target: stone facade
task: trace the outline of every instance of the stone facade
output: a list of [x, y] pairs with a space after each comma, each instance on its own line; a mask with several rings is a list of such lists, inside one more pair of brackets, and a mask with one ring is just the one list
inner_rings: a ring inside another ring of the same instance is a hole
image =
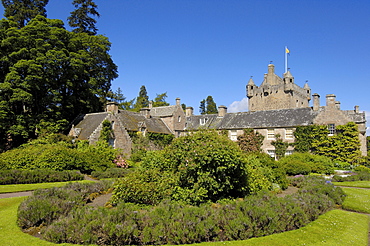
[[275, 68], [273, 64], [269, 64], [268, 69], [268, 73], [264, 75], [264, 79], [260, 87], [256, 86], [252, 78], [249, 81], [247, 85], [247, 96], [249, 99], [249, 111], [256, 111], [294, 108], [309, 107], [309, 102], [311, 99], [311, 90], [306, 82], [303, 88], [300, 87], [294, 83], [294, 78], [289, 71], [283, 75], [283, 78], [281, 78], [274, 73]]

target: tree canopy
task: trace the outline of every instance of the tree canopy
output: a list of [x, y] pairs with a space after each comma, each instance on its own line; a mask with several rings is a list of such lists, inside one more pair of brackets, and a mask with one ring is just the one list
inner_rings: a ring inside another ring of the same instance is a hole
[[45, 8], [49, 1], [50, 0], [2, 0], [2, 3], [4, 7], [4, 16], [8, 18], [12, 17], [14, 21], [18, 23], [18, 27], [21, 28], [25, 26], [29, 21], [38, 15], [42, 15], [42, 16], [46, 17], [46, 10]]
[[134, 111], [140, 111], [141, 108], [144, 108], [149, 106], [149, 97], [148, 97], [146, 88], [143, 84], [140, 89], [138, 97], [136, 98], [136, 102], [134, 106]]
[[202, 100], [200, 103], [199, 111], [201, 115], [206, 114], [217, 114], [218, 112], [216, 104], [214, 101], [212, 96], [208, 96], [207, 98]]
[[96, 21], [92, 16], [100, 17], [100, 15], [97, 11], [97, 5], [91, 0], [75, 0], [71, 3], [75, 6], [75, 10], [71, 12], [71, 16], [69, 18], [68, 16], [68, 21], [69, 25], [73, 28], [73, 32], [80, 33], [86, 33], [90, 35], [95, 35], [97, 34]]
[[10, 19], [1, 19], [0, 24], [0, 38], [1, 42], [0, 59], [0, 127], [1, 144], [0, 149], [4, 149], [5, 145], [9, 147], [18, 145], [30, 138], [36, 137], [37, 131], [42, 120], [56, 123], [61, 121], [71, 122], [78, 114], [101, 111], [105, 102], [106, 95], [110, 89], [111, 81], [117, 77], [117, 68], [109, 55], [110, 43], [106, 37], [101, 35], [92, 36], [85, 33], [74, 33], [66, 30], [62, 21], [56, 19], [52, 20], [39, 15], [27, 23], [24, 27], [18, 29], [18, 23]]

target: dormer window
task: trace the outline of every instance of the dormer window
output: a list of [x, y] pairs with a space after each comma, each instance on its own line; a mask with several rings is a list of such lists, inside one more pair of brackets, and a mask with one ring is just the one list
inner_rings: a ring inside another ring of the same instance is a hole
[[200, 125], [205, 125], [208, 119], [209, 118], [201, 118], [200, 121]]

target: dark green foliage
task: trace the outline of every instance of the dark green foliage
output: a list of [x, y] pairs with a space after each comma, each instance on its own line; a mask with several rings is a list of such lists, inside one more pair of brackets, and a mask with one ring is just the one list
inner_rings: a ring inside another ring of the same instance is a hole
[[114, 194], [112, 201], [116, 204], [122, 202], [128, 202], [140, 204], [155, 205], [162, 201], [164, 199], [170, 199], [173, 192], [174, 184], [175, 186], [177, 182], [176, 177], [171, 173], [163, 171], [163, 172], [156, 169], [150, 170], [145, 170], [141, 169], [137, 171], [129, 173], [115, 185]]
[[1, 43], [0, 56], [1, 69], [0, 74], [0, 150], [10, 149], [37, 137], [42, 121], [58, 127], [66, 126], [64, 122], [72, 122], [80, 113], [98, 112], [102, 110], [106, 95], [110, 88], [112, 80], [117, 77], [117, 68], [109, 54], [110, 44], [107, 38], [101, 35], [91, 36], [84, 33], [75, 33], [65, 30], [62, 20], [49, 19], [39, 15], [30, 21], [22, 28], [17, 28], [17, 24], [11, 20], [0, 19], [0, 39]]
[[104, 120], [102, 123], [102, 131], [101, 129], [99, 140], [105, 141], [105, 142], [109, 143], [110, 139], [113, 139], [114, 137], [114, 135], [111, 122], [108, 120]]
[[280, 135], [278, 134], [275, 135], [276, 139], [277, 140], [272, 141], [271, 144], [272, 145], [275, 147], [275, 152], [277, 160], [278, 160], [285, 156], [286, 151], [289, 145], [289, 143], [283, 141]]
[[310, 151], [315, 154], [326, 156], [336, 161], [347, 162], [353, 164], [361, 163], [361, 157], [358, 127], [354, 122], [350, 122], [345, 125], [336, 126], [336, 134], [332, 136], [328, 136], [329, 132], [326, 125], [299, 126], [294, 133], [296, 140], [294, 144], [296, 152], [306, 152]]
[[214, 101], [212, 96], [208, 96], [207, 98], [202, 100], [200, 103], [199, 111], [201, 115], [206, 114], [217, 114], [218, 112], [216, 104]]
[[113, 162], [118, 152], [104, 142], [99, 142], [95, 145], [90, 145], [86, 142], [79, 142], [77, 148], [74, 147], [63, 142], [59, 143], [41, 143], [36, 140], [36, 141], [24, 145], [16, 149], [10, 150], [1, 154], [0, 153], [0, 158], [4, 164], [3, 169], [49, 169], [58, 171], [67, 170], [78, 170], [84, 173], [89, 173], [94, 170], [104, 170], [110, 167], [114, 167]]
[[249, 128], [247, 129], [243, 129], [243, 134], [237, 137], [239, 147], [244, 151], [248, 153], [249, 152], [261, 152], [261, 149], [264, 138], [264, 136], [258, 132], [255, 132], [253, 129]]
[[128, 203], [121, 203], [114, 209], [109, 210], [103, 208], [99, 209], [83, 208], [74, 209], [67, 217], [61, 218], [45, 228], [43, 238], [56, 243], [78, 243], [108, 245], [145, 245], [186, 244], [217, 241], [244, 240], [249, 238], [263, 236], [297, 229], [316, 219], [320, 215], [333, 208], [335, 204], [341, 205], [344, 197], [343, 191], [322, 179], [313, 177], [304, 177], [292, 181], [301, 188], [298, 193], [280, 199], [274, 195], [264, 192], [238, 200], [223, 200], [218, 203], [206, 204], [199, 206], [186, 205], [180, 202], [163, 201], [157, 206], [140, 206]]
[[49, 1], [50, 0], [2, 0], [2, 3], [4, 7], [4, 16], [7, 18], [13, 17], [13, 20], [17, 22], [18, 23], [18, 27], [21, 28], [25, 26], [29, 21], [38, 15], [42, 15], [42, 16], [46, 17], [46, 10], [45, 8]]
[[37, 169], [35, 170], [0, 170], [0, 185], [13, 184], [29, 184], [34, 183], [57, 182], [62, 182], [79, 180], [83, 180], [84, 176], [80, 173], [76, 171], [55, 171], [47, 169]]
[[151, 132], [147, 132], [147, 136], [150, 141], [151, 141], [156, 145], [161, 148], [162, 148], [170, 144], [174, 138], [174, 135], [170, 134], [157, 133]]
[[149, 105], [149, 97], [148, 97], [146, 88], [144, 85], [140, 87], [140, 89], [138, 97], [137, 96], [136, 101], [133, 110], [137, 112], [139, 112], [141, 108], [147, 108]]
[[166, 93], [158, 94], [157, 94], [156, 98], [155, 98], [153, 103], [153, 107], [168, 106], [169, 106], [169, 102], [168, 104], [165, 99], [167, 98], [167, 93], [165, 92]]
[[86, 33], [90, 35], [96, 35], [97, 33], [97, 29], [95, 25], [96, 24], [96, 20], [90, 16], [94, 16], [98, 17], [100, 16], [96, 9], [97, 9], [97, 5], [91, 0], [73, 0], [72, 4], [73, 4], [76, 9], [75, 10], [71, 12], [71, 16], [68, 19], [69, 27], [70, 25], [73, 29], [74, 27], [73, 32], [78, 33]]
[[104, 171], [93, 171], [91, 172], [91, 176], [98, 179], [115, 178], [121, 178], [126, 176], [126, 175], [129, 171], [128, 169], [120, 168], [109, 168]]
[[90, 194], [95, 193], [100, 193], [109, 189], [112, 185], [112, 181], [101, 181], [88, 184], [77, 183], [69, 184], [64, 187], [59, 188], [41, 189], [34, 191], [33, 195], [27, 198], [18, 208], [18, 217], [17, 224], [23, 229], [40, 226], [41, 225], [47, 225], [61, 217], [66, 216], [74, 207], [81, 206], [86, 203]]
[[334, 173], [334, 165], [333, 161], [329, 158], [324, 156], [315, 155], [308, 153], [295, 153], [291, 155], [286, 156], [279, 161], [280, 165], [285, 168], [287, 175], [307, 174], [311, 172], [321, 174], [330, 174]]

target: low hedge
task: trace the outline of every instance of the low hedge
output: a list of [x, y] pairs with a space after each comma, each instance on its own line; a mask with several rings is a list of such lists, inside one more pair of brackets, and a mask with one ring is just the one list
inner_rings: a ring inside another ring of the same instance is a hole
[[80, 172], [76, 171], [68, 171], [70, 170], [62, 171], [56, 171], [48, 169], [24, 170], [18, 169], [16, 170], [0, 170], [0, 185], [17, 184], [31, 184], [35, 183], [58, 182], [65, 182], [70, 181], [83, 180], [84, 176]]
[[103, 171], [93, 171], [91, 174], [91, 176], [98, 179], [113, 178], [120, 178], [125, 177], [128, 172], [130, 172], [130, 170], [125, 168], [108, 168], [107, 170]]
[[[51, 203], [50, 198], [40, 197], [34, 200], [39, 202], [42, 211], [49, 211], [48, 219], [38, 218], [34, 226], [43, 222], [45, 226], [42, 231], [43, 238], [56, 243], [96, 244], [101, 245], [151, 245], [197, 243], [208, 241], [216, 241], [239, 240], [268, 235], [299, 228], [318, 218], [318, 216], [333, 208], [337, 204], [341, 204], [344, 197], [343, 191], [317, 177], [303, 177], [293, 181], [297, 186], [301, 187], [298, 193], [282, 198], [277, 197], [271, 193], [264, 192], [241, 199], [221, 201], [217, 203], [208, 203], [197, 206], [187, 205], [183, 203], [165, 200], [156, 206], [146, 206], [129, 203], [120, 203], [113, 209], [102, 208], [98, 209], [80, 205], [72, 208], [67, 216], [63, 209], [61, 213], [49, 205], [49, 210], [42, 208], [46, 205], [40, 201], [46, 200]], [[33, 211], [41, 211], [37, 206], [32, 206], [33, 210], [27, 210], [26, 213], [34, 215]], [[54, 217], [49, 215], [63, 213], [63, 216]], [[70, 203], [79, 203], [74, 199], [70, 199]], [[63, 196], [62, 200], [66, 200]]]

